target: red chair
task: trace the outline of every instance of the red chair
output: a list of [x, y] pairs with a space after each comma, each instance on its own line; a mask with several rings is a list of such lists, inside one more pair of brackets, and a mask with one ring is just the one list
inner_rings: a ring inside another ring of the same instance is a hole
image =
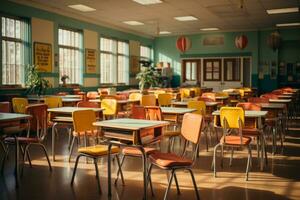
[[200, 137], [202, 128], [203, 120], [202, 116], [197, 114], [188, 113], [184, 115], [182, 125], [181, 134], [185, 141], [183, 148], [183, 152], [181, 156], [171, 153], [156, 152], [150, 155], [149, 158], [151, 163], [149, 169], [148, 173], [149, 179], [148, 179], [151, 185], [151, 173], [153, 165], [154, 165], [161, 169], [171, 171], [171, 176], [169, 180], [168, 186], [164, 196], [164, 200], [166, 199], [172, 183], [174, 177], [177, 189], [177, 193], [180, 194], [180, 191], [176, 175], [176, 171], [181, 170], [185, 170], [189, 171], [193, 182], [194, 188], [196, 194], [196, 198], [199, 200], [200, 198], [195, 180], [192, 169], [192, 167], [197, 156], [197, 151], [193, 150], [193, 155], [191, 159], [186, 157], [187, 149], [187, 143], [191, 143], [195, 148], [193, 149], [198, 149], [199, 145]]
[[131, 118], [136, 119], [146, 119], [146, 112], [144, 106], [134, 105], [132, 107], [131, 114]]
[[216, 94], [211, 92], [205, 92], [207, 93], [203, 93], [201, 97], [201, 98], [205, 98], [210, 99], [214, 101], [216, 101]]
[[4, 112], [9, 113], [11, 111], [10, 102], [0, 102], [0, 112]]
[[272, 99], [278, 99], [278, 96], [275, 94], [270, 93], [267, 93], [260, 96], [263, 98]]
[[77, 107], [81, 107], [94, 108], [100, 108], [99, 104], [95, 102], [83, 101], [81, 101], [77, 103]]
[[255, 103], [269, 103], [269, 99], [268, 98], [256, 97], [250, 97], [249, 99], [248, 97], [248, 102]]

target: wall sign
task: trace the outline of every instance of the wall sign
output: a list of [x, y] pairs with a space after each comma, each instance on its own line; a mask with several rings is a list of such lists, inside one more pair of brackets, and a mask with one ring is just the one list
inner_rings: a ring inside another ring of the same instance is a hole
[[203, 39], [203, 44], [204, 46], [219, 45], [223, 45], [224, 43], [224, 36], [208, 36]]
[[45, 43], [34, 42], [34, 63], [37, 67], [37, 70], [43, 72], [52, 72], [52, 49], [51, 44]]
[[96, 50], [94, 49], [85, 49], [85, 59], [86, 69], [86, 73], [96, 73]]

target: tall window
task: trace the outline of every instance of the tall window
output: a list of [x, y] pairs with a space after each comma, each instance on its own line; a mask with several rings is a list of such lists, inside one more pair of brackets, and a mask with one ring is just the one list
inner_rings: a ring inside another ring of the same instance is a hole
[[128, 43], [111, 39], [105, 38], [101, 38], [100, 41], [100, 82], [106, 84], [119, 83], [123, 83], [128, 84], [129, 80], [129, 47]]
[[140, 46], [140, 57], [145, 60], [150, 60], [151, 58], [151, 48], [146, 46]]
[[82, 55], [83, 57], [82, 48], [82, 33], [79, 31], [70, 30], [61, 28], [59, 28], [58, 32], [59, 44], [58, 42], [59, 48], [59, 71], [60, 79], [63, 75], [67, 75], [69, 78], [69, 83], [77, 83], [77, 84], [82, 82]]
[[2, 45], [2, 84], [6, 85], [21, 84], [25, 84], [24, 77], [25, 67], [25, 63], [28, 63], [30, 57], [28, 48], [29, 46], [28, 42], [29, 38], [28, 36], [29, 30], [29, 24], [23, 20], [6, 17], [1, 17], [2, 31], [1, 35]]

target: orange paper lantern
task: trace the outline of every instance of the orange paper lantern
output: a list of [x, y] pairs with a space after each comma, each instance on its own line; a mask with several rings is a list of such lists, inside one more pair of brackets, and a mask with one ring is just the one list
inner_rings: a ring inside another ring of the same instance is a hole
[[188, 38], [184, 36], [180, 36], [177, 40], [176, 42], [176, 46], [178, 50], [184, 53], [185, 51], [189, 50], [191, 46], [191, 42]]

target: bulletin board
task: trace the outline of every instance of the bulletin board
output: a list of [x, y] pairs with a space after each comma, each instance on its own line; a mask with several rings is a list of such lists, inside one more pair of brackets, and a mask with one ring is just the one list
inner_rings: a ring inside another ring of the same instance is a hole
[[38, 71], [43, 72], [52, 72], [52, 48], [51, 44], [45, 43], [34, 42], [34, 63], [37, 68]]
[[86, 73], [96, 73], [96, 50], [94, 49], [85, 49], [85, 59], [86, 69]]

